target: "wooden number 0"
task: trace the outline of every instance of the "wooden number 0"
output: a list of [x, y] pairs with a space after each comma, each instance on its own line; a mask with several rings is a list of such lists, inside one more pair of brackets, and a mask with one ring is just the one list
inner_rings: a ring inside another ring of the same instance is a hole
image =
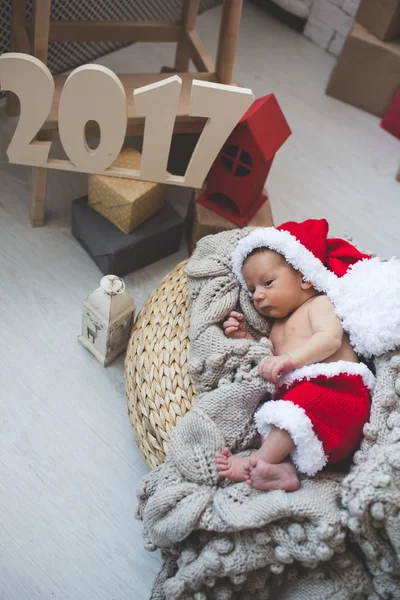
[[[167, 174], [166, 169], [182, 83], [181, 77], [175, 75], [162, 81], [134, 90], [134, 100], [137, 116], [145, 116], [145, 123], [142, 158], [140, 171], [110, 167], [122, 148], [126, 132], [127, 120], [127, 104], [125, 91], [118, 77], [107, 68], [97, 65], [87, 65], [77, 68], [69, 75], [60, 97], [58, 118], [60, 139], [69, 160], [48, 159], [51, 142], [32, 141], [44, 123], [51, 109], [54, 93], [54, 80], [46, 66], [36, 58], [25, 54], [10, 53], [0, 56], [0, 89], [14, 92], [20, 98], [21, 110], [19, 122], [7, 151], [10, 162], [35, 166], [108, 175], [195, 187], [201, 187], [207, 173], [224, 142], [239, 120], [254, 100], [252, 90], [202, 81], [193, 81], [189, 115], [209, 118], [197, 144], [184, 177]], [[94, 151], [90, 149], [85, 140], [85, 124], [91, 120], [96, 121], [100, 129], [100, 143]]]
[[[59, 105], [59, 133], [61, 142], [68, 157], [78, 169], [90, 173], [103, 171], [112, 164], [120, 152], [124, 142], [127, 124], [127, 106], [125, 90], [120, 80], [111, 70], [95, 65], [85, 65], [74, 70], [67, 79], [62, 90]], [[91, 120], [97, 121], [100, 131], [100, 144], [95, 150], [91, 150], [88, 145], [84, 133], [86, 123]]]

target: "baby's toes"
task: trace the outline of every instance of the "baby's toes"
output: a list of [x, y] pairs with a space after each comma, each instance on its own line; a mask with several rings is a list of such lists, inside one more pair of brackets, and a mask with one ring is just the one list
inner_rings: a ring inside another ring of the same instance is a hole
[[216, 461], [219, 462], [227, 463], [228, 461], [227, 457], [225, 455], [221, 454], [217, 454], [215, 457]]
[[249, 470], [250, 468], [254, 468], [256, 467], [258, 462], [258, 458], [257, 457], [253, 455], [254, 456], [250, 456], [249, 463]]
[[218, 463], [217, 461], [216, 466], [218, 471], [220, 472], [224, 472], [229, 471], [229, 467], [228, 463]]
[[231, 450], [230, 452], [229, 448], [225, 447], [221, 452], [221, 454], [225, 456], [227, 458], [231, 457], [232, 455]]

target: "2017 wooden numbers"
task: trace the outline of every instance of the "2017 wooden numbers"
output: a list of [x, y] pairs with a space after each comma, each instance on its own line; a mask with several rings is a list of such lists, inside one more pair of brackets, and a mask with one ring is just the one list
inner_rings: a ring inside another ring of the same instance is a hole
[[[145, 118], [141, 171], [110, 167], [122, 149], [126, 133], [127, 121], [127, 100], [125, 90], [119, 78], [108, 68], [97, 65], [85, 65], [74, 70], [67, 79], [61, 93], [58, 118], [60, 139], [69, 161], [49, 158], [51, 142], [36, 141], [35, 137], [45, 123], [52, 106], [55, 86], [51, 73], [43, 63], [34, 57], [20, 53], [7, 53], [0, 57], [0, 90], [14, 92], [19, 98], [21, 107], [18, 125], [6, 153], [10, 162], [48, 168], [100, 174], [200, 188], [223, 143], [254, 100], [252, 90], [193, 79], [190, 106], [190, 116], [199, 116], [208, 118], [184, 176], [168, 175], [166, 169], [182, 83], [181, 77], [174, 75], [162, 81], [133, 90], [133, 98], [137, 115]], [[94, 151], [88, 146], [85, 135], [85, 126], [88, 121], [97, 121], [100, 131], [100, 143]]]

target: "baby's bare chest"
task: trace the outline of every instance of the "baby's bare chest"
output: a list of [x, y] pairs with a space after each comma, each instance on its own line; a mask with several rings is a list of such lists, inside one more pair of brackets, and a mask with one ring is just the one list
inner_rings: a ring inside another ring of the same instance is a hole
[[276, 351], [285, 346], [302, 342], [311, 337], [312, 333], [307, 311], [299, 309], [286, 319], [275, 321], [271, 330], [270, 339]]

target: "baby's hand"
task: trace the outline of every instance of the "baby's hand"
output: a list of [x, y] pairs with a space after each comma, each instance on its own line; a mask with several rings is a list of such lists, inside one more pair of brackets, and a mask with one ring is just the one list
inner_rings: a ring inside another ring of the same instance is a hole
[[237, 339], [243, 339], [249, 337], [247, 333], [247, 326], [246, 321], [244, 315], [236, 311], [232, 311], [229, 315], [228, 319], [223, 323], [223, 327], [225, 335], [230, 338]]
[[271, 382], [276, 383], [278, 379], [279, 373], [286, 373], [292, 371], [294, 368], [291, 358], [288, 354], [282, 354], [284, 355], [269, 357], [265, 359], [259, 364], [258, 371], [259, 375], [264, 378]]

